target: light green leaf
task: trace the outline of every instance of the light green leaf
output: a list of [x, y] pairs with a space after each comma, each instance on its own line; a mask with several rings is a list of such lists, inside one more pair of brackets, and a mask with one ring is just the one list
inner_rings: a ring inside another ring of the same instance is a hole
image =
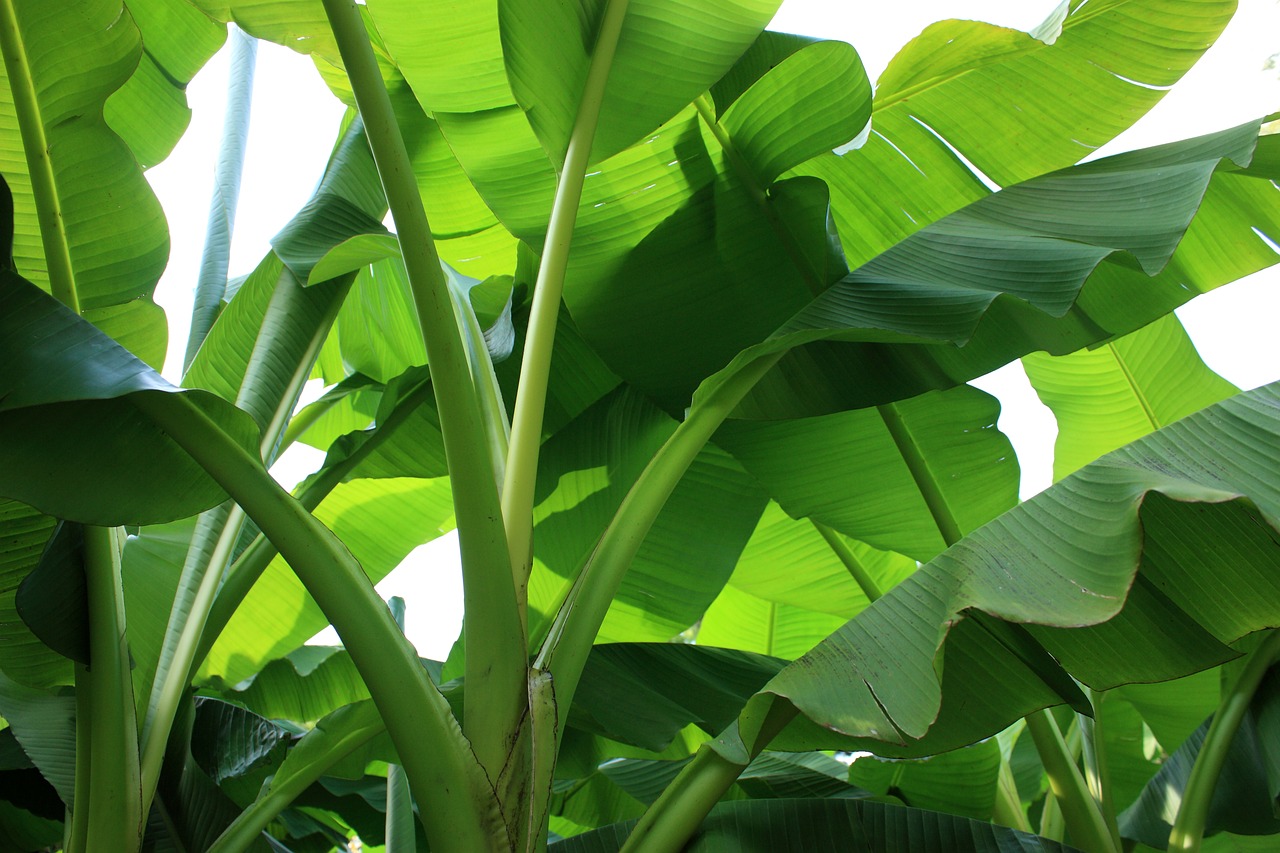
[[918, 760], [885, 760], [872, 755], [858, 757], [849, 768], [849, 782], [878, 795], [892, 795], [913, 808], [944, 812], [981, 820], [989, 820], [995, 803], [997, 778], [1001, 759], [999, 745], [993, 738], [966, 748]]
[[[128, 145], [110, 129], [103, 117], [104, 102], [133, 76], [143, 52], [139, 31], [120, 0], [95, 0], [70, 6], [21, 0], [11, 4], [14, 24], [4, 49], [16, 79], [1, 71], [0, 135], [3, 139], [0, 171], [13, 190], [15, 206], [14, 259], [20, 274], [48, 291], [51, 266], [68, 287], [72, 276], [82, 310], [109, 310], [137, 300], [149, 301], [168, 256], [168, 237], [161, 209]], [[136, 355], [157, 367], [163, 359], [163, 316], [156, 311], [130, 314], [131, 323], [152, 327], [134, 340], [147, 343]], [[41, 225], [37, 222], [36, 192], [60, 214]], [[52, 245], [55, 257], [45, 257]]]
[[1206, 366], [1175, 315], [1169, 315], [1137, 331], [1094, 349], [1055, 358], [1039, 352], [1024, 357], [1023, 365], [1042, 402], [1052, 410], [1059, 424], [1054, 454], [1054, 473], [1057, 480], [1109, 451], [1235, 393], [1237, 389]]
[[[636, 142], [681, 110], [722, 76], [753, 41], [780, 5], [774, 0], [736, 0], [711, 7], [687, 0], [630, 0], [609, 75], [592, 152], [593, 162], [605, 159]], [[596, 33], [610, 0], [601, 0], [581, 5], [552, 5], [520, 0], [501, 0], [499, 10], [505, 60], [511, 88], [554, 164], [562, 165], [595, 45]]]
[[1000, 407], [994, 398], [966, 385], [885, 406], [811, 418], [777, 422], [741, 421], [727, 423], [716, 434], [715, 441], [733, 454], [793, 518], [810, 518], [881, 549], [892, 550], [926, 561], [964, 534], [993, 518], [1017, 502], [1018, 468], [1012, 448], [995, 426]]

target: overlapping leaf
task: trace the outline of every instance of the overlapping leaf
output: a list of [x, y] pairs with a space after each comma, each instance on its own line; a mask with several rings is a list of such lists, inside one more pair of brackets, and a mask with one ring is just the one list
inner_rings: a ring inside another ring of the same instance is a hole
[[1271, 385], [1215, 405], [1098, 460], [972, 534], [919, 571], [772, 681], [765, 691], [784, 696], [825, 727], [912, 751], [914, 738], [937, 750], [975, 739], [1042, 705], [1056, 702], [1008, 650], [960, 617], [967, 608], [981, 609], [1004, 620], [1032, 624], [1032, 634], [1079, 680], [1101, 689], [1129, 681], [1161, 680], [1204, 668], [1235, 655], [1224, 643], [1280, 621], [1273, 567], [1279, 547], [1280, 493], [1266, 463], [1280, 433], [1280, 387]]
[[1061, 478], [1104, 453], [1233, 394], [1237, 389], [1204, 365], [1177, 318], [1171, 314], [1139, 330], [1095, 349], [1055, 358], [1039, 352], [1024, 357], [1023, 364], [1042, 402], [1052, 410], [1059, 425], [1054, 454], [1055, 477]]
[[1270, 179], [1276, 136], [1258, 138], [1259, 165], [1245, 169], [1255, 145], [1255, 125], [1105, 159], [1028, 181], [989, 196], [916, 233], [826, 290], [761, 344], [744, 351], [726, 369], [703, 385], [699, 397], [761, 354], [787, 353], [738, 408], [740, 416], [777, 418], [876, 404], [980, 375], [1034, 348], [1060, 354], [1140, 327], [1194, 296], [1233, 279], [1245, 266], [1268, 267], [1278, 256], [1259, 235], [1280, 230], [1277, 189]]
[[[166, 336], [163, 313], [150, 299], [168, 256], [168, 236], [162, 211], [128, 145], [108, 125], [103, 116], [104, 103], [133, 77], [143, 50], [138, 29], [120, 0], [98, 0], [75, 5], [14, 2], [13, 66], [22, 69], [22, 79], [5, 79], [0, 88], [0, 169], [13, 191], [15, 206], [14, 258], [19, 273], [46, 290], [50, 287], [28, 158], [39, 156], [38, 170], [56, 195], [42, 200], [61, 212], [44, 224], [47, 230], [59, 220], [65, 230], [66, 251], [83, 312], [148, 363], [158, 367], [164, 356]], [[28, 102], [24, 108], [14, 100], [14, 92], [24, 93]]]

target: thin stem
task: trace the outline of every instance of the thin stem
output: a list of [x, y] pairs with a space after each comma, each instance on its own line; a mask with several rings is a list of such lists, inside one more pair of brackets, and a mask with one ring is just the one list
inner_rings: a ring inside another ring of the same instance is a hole
[[1273, 631], [1251, 655], [1239, 677], [1217, 710], [1192, 768], [1170, 836], [1168, 850], [1189, 853], [1200, 850], [1213, 793], [1233, 740], [1248, 710], [1251, 701], [1268, 669], [1280, 658], [1280, 631]]
[[[198, 669], [244, 599], [278, 552], [266, 537], [259, 533], [229, 568], [206, 620], [200, 643], [192, 662], [192, 675]], [[314, 511], [328, 494], [369, 455], [391, 437], [433, 393], [430, 382], [424, 381], [406, 395], [381, 425], [346, 458], [324, 469], [297, 496], [298, 503], [309, 511]]]
[[[198, 574], [199, 581], [187, 606], [175, 608], [176, 622], [171, 622], [164, 639], [164, 649], [149, 699], [143, 726], [141, 772], [144, 813], [148, 809], [154, 797], [173, 721], [190, 680], [190, 664], [219, 584], [223, 568], [229, 559], [243, 526], [244, 512], [235, 505], [201, 514], [196, 536], [209, 535], [218, 530], [212, 549], [207, 551], [194, 540], [182, 575]], [[193, 557], [199, 564], [192, 566]], [[204, 525], [205, 519], [214, 519]]]
[[1000, 764], [995, 801], [992, 818], [993, 822], [1030, 833], [1032, 831], [1018, 794], [1011, 766], [1006, 758], [1002, 755]]
[[89, 805], [91, 794], [91, 745], [93, 712], [90, 697], [88, 668], [78, 663], [74, 666], [75, 678], [76, 726], [74, 796], [66, 828], [66, 853], [83, 853], [87, 849], [88, 833]]
[[1093, 718], [1077, 713], [1076, 722], [1080, 732], [1084, 772], [1090, 793], [1099, 805], [1115, 844], [1119, 848], [1122, 842], [1115, 814], [1109, 775], [1105, 740], [1102, 728], [1102, 705], [1106, 697], [1105, 691], [1096, 691], [1086, 688], [1086, 694], [1094, 710]]
[[731, 761], [705, 744], [643, 815], [619, 853], [663, 853], [683, 849], [712, 808], [719, 801], [750, 763], [797, 715], [796, 709], [786, 700], [775, 698], [765, 713], [759, 729], [747, 742], [748, 758], [742, 763]]
[[[557, 702], [561, 708], [569, 708], [592, 645], [612, 601], [634, 557], [667, 499], [703, 447], [741, 400], [776, 363], [782, 354], [772, 352], [749, 363], [697, 404], [650, 461], [624, 499], [556, 613], [535, 662], [535, 669], [549, 670], [554, 676]], [[561, 715], [557, 726], [562, 732], [566, 715]]]
[[604, 93], [629, 0], [610, 0], [605, 7], [565, 158], [558, 181], [533, 297], [515, 404], [510, 447], [502, 494], [502, 510], [507, 529], [510, 562], [522, 621], [526, 619], [527, 586], [531, 563], [533, 500], [554, 337], [573, 232]]
[[0, 44], [33, 191], [40, 233], [52, 295], [78, 315], [81, 310], [49, 142], [46, 136], [43, 118], [13, 0], [0, 0]]
[[463, 725], [483, 768], [496, 780], [507, 761], [528, 704], [525, 680], [527, 665], [526, 641], [517, 605], [502, 514], [474, 387], [450, 296], [435, 248], [408, 154], [359, 10], [351, 0], [323, 0], [358, 105], [398, 233], [401, 250], [424, 339], [437, 401], [458, 526], [467, 619], [465, 669], [469, 695]]
[[128, 851], [137, 850], [143, 831], [136, 714], [124, 625], [124, 606], [120, 559], [121, 539], [117, 528], [85, 527], [86, 582], [89, 607], [90, 662], [78, 687], [86, 687], [91, 711], [89, 742], [90, 791], [86, 835], [93, 849]]
[[1114, 841], [1110, 830], [1087, 786], [1050, 712], [1046, 709], [1029, 715], [1025, 718], [1028, 730], [1034, 741], [1049, 780], [1051, 790], [1059, 803], [1068, 830], [1075, 844], [1083, 849], [1103, 853], [1118, 853], [1119, 847]]
[[949, 547], [960, 541], [964, 534], [939, 484], [896, 406], [891, 403], [876, 407], [880, 416], [908, 468], [945, 543]]
[[836, 531], [810, 517], [810, 522], [827, 543], [833, 552], [845, 567], [869, 601], [874, 602], [880, 598], [883, 594], [879, 587], [856, 556]]
[[193, 302], [190, 328], [183, 364], [184, 374], [190, 366], [219, 313], [226, 289], [230, 250], [249, 128], [257, 44], [257, 40], [233, 25], [230, 29], [229, 40], [231, 51], [227, 94], [222, 134], [216, 166], [205, 242]]
[[371, 693], [422, 806], [422, 819], [433, 850], [481, 851], [502, 849], [508, 842], [492, 787], [458, 728], [448, 704], [430, 678], [361, 567], [336, 537], [272, 479], [259, 460], [233, 441], [184, 395], [141, 392], [128, 397], [141, 413], [157, 424], [218, 482], [273, 541], [337, 631]]

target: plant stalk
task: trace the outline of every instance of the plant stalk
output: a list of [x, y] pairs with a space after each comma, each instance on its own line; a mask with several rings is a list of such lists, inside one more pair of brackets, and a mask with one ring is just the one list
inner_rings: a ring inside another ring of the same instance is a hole
[[468, 622], [465, 671], [469, 697], [462, 725], [490, 779], [497, 779], [507, 762], [527, 707], [525, 678], [527, 667], [526, 641], [517, 605], [502, 514], [474, 387], [449, 292], [435, 248], [408, 154], [360, 13], [353, 0], [324, 0], [324, 6], [350, 80], [394, 220], [414, 302], [426, 345], [451, 480], [463, 568], [465, 610]]
[[1215, 714], [1200, 750], [1194, 762], [1170, 836], [1167, 850], [1189, 853], [1200, 850], [1214, 790], [1234, 737], [1244, 719], [1251, 701], [1268, 669], [1280, 658], [1280, 631], [1272, 631], [1259, 647], [1252, 652], [1242, 672]]
[[526, 620], [527, 586], [531, 563], [533, 501], [551, 359], [556, 326], [573, 232], [607, 81], [628, 6], [628, 0], [608, 0], [602, 16], [583, 91], [558, 182], [534, 290], [515, 403], [511, 440], [502, 493], [502, 510], [507, 529], [510, 560], [522, 622]]
[[[652, 458], [623, 501], [558, 609], [535, 662], [535, 668], [553, 673], [557, 703], [562, 708], [572, 707], [572, 700], [590, 649], [613, 599], [630, 564], [668, 497], [709, 439], [747, 393], [776, 363], [782, 354], [772, 353], [754, 359], [689, 410], [688, 416]], [[566, 715], [561, 715], [557, 728], [562, 732]]]
[[257, 44], [257, 40], [232, 24], [229, 35], [231, 51], [227, 94], [222, 134], [216, 166], [205, 242], [193, 302], [190, 329], [183, 361], [183, 372], [190, 368], [196, 354], [220, 312], [226, 289], [230, 250], [249, 129]]
[[85, 830], [86, 849], [128, 851], [139, 849], [144, 825], [139, 767], [137, 722], [126, 635], [120, 556], [122, 541], [118, 528], [85, 527], [86, 584], [89, 607], [90, 665], [81, 669], [76, 690], [85, 689], [92, 715], [89, 724], [89, 795], [87, 804], [77, 802], [77, 808], [89, 809]]
[[683, 849], [711, 810], [756, 756], [794, 719], [798, 712], [788, 701], [774, 697], [757, 731], [749, 739], [747, 760], [741, 763], [729, 760], [706, 743], [642, 816], [619, 853], [665, 853]]
[[1096, 801], [1089, 792], [1085, 782], [1050, 711], [1046, 709], [1029, 715], [1025, 719], [1028, 730], [1034, 741], [1049, 779], [1050, 787], [1061, 808], [1066, 825], [1075, 844], [1083, 849], [1100, 853], [1119, 853], [1119, 849]]
[[128, 397], [141, 412], [159, 426], [219, 483], [275, 544], [336, 629], [370, 691], [408, 773], [415, 794], [422, 807], [422, 818], [432, 850], [470, 852], [504, 849], [508, 839], [492, 787], [462, 734], [447, 704], [358, 563], [335, 536], [274, 481], [259, 461], [233, 441], [185, 395], [142, 391]]
[[[200, 643], [192, 662], [192, 677], [203, 663], [210, 650], [244, 599], [278, 552], [267, 537], [259, 534], [244, 550], [228, 570], [206, 620]], [[298, 503], [308, 511], [314, 511], [328, 494], [355, 468], [394, 433], [433, 392], [431, 383], [424, 381], [403, 398], [401, 402], [371, 436], [346, 458], [323, 470], [297, 494]]]

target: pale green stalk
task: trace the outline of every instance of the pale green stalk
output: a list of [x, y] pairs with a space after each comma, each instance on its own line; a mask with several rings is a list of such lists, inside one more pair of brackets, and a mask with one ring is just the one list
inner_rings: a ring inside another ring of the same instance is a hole
[[507, 529], [510, 560], [522, 621], [526, 618], [527, 586], [531, 563], [533, 500], [554, 337], [573, 232], [604, 94], [629, 0], [610, 0], [605, 6], [563, 166], [560, 171], [533, 297], [515, 404], [511, 440], [502, 494], [502, 510]]
[[[634, 557], [667, 499], [703, 447], [742, 399], [777, 362], [781, 354], [772, 352], [749, 363], [691, 408], [688, 415], [650, 461], [624, 499], [556, 613], [535, 662], [535, 668], [553, 673], [557, 705], [569, 709], [589, 652], [610, 605]], [[566, 715], [561, 715], [557, 728], [562, 732]]]
[[453, 491], [463, 569], [464, 604], [467, 621], [465, 662], [468, 697], [463, 725], [483, 768], [496, 780], [509, 757], [527, 708], [526, 684], [527, 650], [512, 577], [503, 518], [476, 395], [454, 311], [405, 145], [358, 8], [349, 0], [323, 0], [356, 99], [394, 220], [430, 366]]
[[[206, 620], [200, 643], [192, 662], [192, 676], [199, 667], [245, 597], [278, 552], [266, 537], [260, 533], [242, 552], [228, 570]], [[403, 398], [401, 402], [371, 436], [345, 459], [325, 469], [297, 495], [298, 502], [309, 511], [314, 511], [328, 494], [361, 462], [391, 436], [433, 392], [430, 383], [424, 381]]]
[[1080, 733], [1084, 772], [1089, 792], [1098, 804], [1117, 848], [1122, 845], [1111, 789], [1105, 739], [1101, 725], [1102, 704], [1106, 697], [1105, 691], [1095, 691], [1086, 688], [1086, 694], [1094, 709], [1095, 716], [1091, 718], [1077, 713], [1076, 722]]
[[76, 802], [76, 809], [88, 808], [84, 850], [136, 851], [144, 828], [138, 758], [138, 736], [125, 623], [120, 557], [122, 538], [118, 528], [85, 527], [86, 588], [89, 607], [90, 665], [78, 669], [77, 690], [86, 690], [92, 715], [89, 725], [90, 774], [88, 803]]
[[995, 802], [992, 817], [993, 822], [1027, 832], [1032, 831], [1018, 794], [1010, 763], [1001, 755]]
[[1170, 836], [1167, 850], [1189, 853], [1200, 850], [1214, 790], [1233, 740], [1247, 712], [1252, 699], [1268, 669], [1280, 658], [1280, 631], [1272, 631], [1250, 656], [1243, 670], [1215, 714], [1188, 779]]
[[233, 25], [228, 38], [231, 50], [228, 87], [222, 134], [216, 166], [205, 243], [193, 301], [190, 329], [184, 356], [183, 371], [189, 369], [200, 347], [220, 312], [226, 289], [231, 243], [249, 128], [257, 44], [256, 40]]
[[[243, 526], [244, 515], [239, 507], [220, 507], [200, 514], [179, 580], [156, 667], [143, 725], [141, 770], [144, 813], [153, 800], [171, 730], [180, 703], [194, 673], [202, 636], [225, 571]], [[273, 386], [281, 337], [289, 323], [270, 321], [294, 315], [303, 297], [303, 289], [291, 281], [278, 284], [269, 301], [263, 329], [255, 341], [237, 397], [237, 405], [248, 410], [264, 408], [260, 389]], [[338, 283], [328, 307], [299, 358], [278, 400], [274, 401], [258, 447], [261, 458], [270, 460], [351, 283]]]
[[412, 784], [432, 850], [468, 853], [503, 849], [509, 844], [493, 788], [458, 727], [450, 709], [358, 563], [335, 536], [275, 482], [255, 457], [233, 441], [185, 395], [144, 392], [130, 395], [131, 402], [194, 458], [275, 544], [338, 633], [373, 697]]
[[1050, 788], [1061, 808], [1066, 827], [1077, 846], [1095, 853], [1119, 853], [1119, 848], [1096, 802], [1089, 792], [1084, 779], [1064, 740], [1050, 711], [1046, 709], [1029, 715], [1025, 718], [1028, 731], [1032, 736], [1049, 780]]
[[387, 730], [379, 721], [375, 724], [348, 732], [342, 740], [327, 751], [324, 761], [313, 761], [308, 764], [305, 772], [291, 772], [285, 781], [278, 782], [278, 776], [268, 784], [266, 791], [262, 793], [225, 829], [205, 853], [238, 853], [247, 849], [277, 816], [308, 788], [319, 780], [332, 767]]
[[759, 729], [743, 740], [748, 752], [741, 762], [731, 761], [705, 743], [698, 752], [642, 816], [619, 853], [666, 853], [683, 849], [710, 811], [763, 748], [794, 719], [798, 712], [787, 700], [775, 696], [761, 719]]

